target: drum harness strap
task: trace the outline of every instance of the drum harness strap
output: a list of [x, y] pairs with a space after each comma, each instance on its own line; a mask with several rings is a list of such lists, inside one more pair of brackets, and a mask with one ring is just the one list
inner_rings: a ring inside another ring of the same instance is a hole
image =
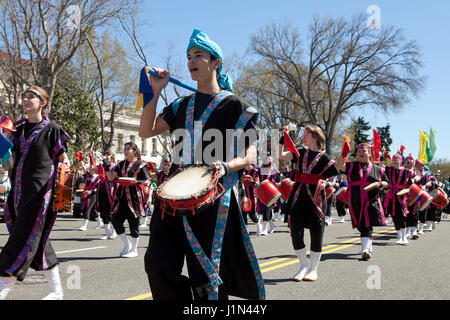
[[[399, 202], [404, 212], [405, 217], [409, 212], [407, 208], [406, 201], [406, 197], [397, 196], [397, 192], [402, 189], [409, 187], [406, 183], [400, 184], [403, 176], [404, 168], [400, 168], [397, 179], [396, 178], [396, 171], [394, 167], [388, 167], [389, 181], [391, 182], [389, 191], [386, 195], [384, 201], [384, 210], [387, 211], [389, 203], [392, 199], [392, 216], [394, 217], [396, 213], [396, 202]], [[405, 175], [405, 180], [407, 180], [409, 176]]]
[[[231, 195], [232, 190], [237, 193], [235, 186], [239, 182], [237, 172], [233, 172], [223, 178], [223, 185], [225, 189], [225, 193], [220, 197], [215, 230], [211, 252], [211, 258], [209, 259], [194, 234], [189, 224], [186, 216], [183, 216], [183, 222], [187, 239], [192, 249], [209, 280], [209, 285], [208, 300], [218, 300], [219, 287], [223, 282], [219, 275], [223, 238], [226, 227], [229, 207], [230, 207]], [[195, 95], [190, 97], [186, 113], [185, 127], [190, 134], [190, 139], [184, 139], [183, 154], [181, 161], [182, 164], [189, 164], [193, 163], [193, 157], [197, 141], [194, 141], [201, 137], [202, 131], [208, 118], [218, 105], [227, 97], [232, 94], [227, 91], [222, 91], [217, 95], [207, 107], [200, 118], [201, 124], [194, 127], [194, 117]], [[242, 215], [240, 213], [241, 225], [241, 233], [243, 234], [244, 244], [258, 284], [259, 295], [261, 299], [265, 299], [264, 283], [254, 251], [244, 224]], [[248, 121], [257, 113], [256, 109], [250, 107], [242, 113], [234, 130], [243, 129]], [[234, 144], [235, 155], [237, 153], [237, 140]]]
[[[322, 205], [322, 199], [319, 195], [315, 200], [308, 186], [309, 182], [313, 182], [308, 179], [314, 178], [315, 183], [311, 184], [316, 184], [320, 181], [316, 181], [317, 177], [321, 177], [324, 172], [336, 162], [334, 160], [330, 160], [329, 162], [320, 173], [316, 175], [312, 175], [311, 172], [315, 167], [322, 156], [326, 152], [323, 150], [318, 153], [312, 162], [307, 167], [307, 162], [309, 151], [307, 148], [303, 155], [302, 162], [302, 173], [297, 172], [296, 177], [295, 183], [299, 185], [294, 195], [290, 210], [293, 210], [295, 204], [297, 200], [301, 190], [303, 183], [307, 191], [309, 197], [315, 206], [319, 216], [324, 219], [325, 217], [321, 209]], [[297, 160], [297, 168], [299, 168], [300, 157]]]

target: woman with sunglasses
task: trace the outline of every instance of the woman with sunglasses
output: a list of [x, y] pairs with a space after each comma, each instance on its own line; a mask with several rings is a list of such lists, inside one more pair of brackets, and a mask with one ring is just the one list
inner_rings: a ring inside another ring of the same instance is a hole
[[63, 299], [63, 294], [58, 265], [58, 260], [49, 240], [49, 236], [57, 216], [57, 211], [53, 209], [53, 195], [58, 167], [63, 166], [69, 167], [69, 161], [66, 154], [69, 137], [61, 127], [47, 118], [45, 109], [50, 97], [44, 89], [33, 85], [23, 93], [23, 111], [27, 114], [25, 118], [15, 122], [16, 131], [12, 131], [8, 138], [13, 143], [12, 156], [4, 166], [6, 170], [11, 170], [11, 189], [4, 209], [5, 221], [10, 235], [0, 254], [0, 299], [4, 299], [11, 290], [16, 280], [23, 281], [30, 267], [36, 270], [43, 271], [51, 287], [51, 293], [43, 299], [58, 300]]
[[[129, 142], [124, 144], [124, 152], [125, 160], [119, 162], [110, 172], [109, 168], [104, 168], [110, 181], [118, 178], [128, 178], [126, 182], [123, 180], [119, 179], [119, 184], [115, 192], [113, 205], [112, 224], [119, 237], [124, 242], [124, 247], [120, 254], [121, 257], [128, 258], [134, 258], [138, 256], [137, 248], [139, 240], [139, 234], [140, 217], [144, 216], [144, 197], [142, 188], [136, 182], [138, 181], [147, 186], [149, 182], [149, 178], [146, 168], [145, 170], [146, 163], [141, 161], [139, 149], [134, 142]], [[130, 229], [131, 243], [125, 231], [124, 223], [127, 219]]]

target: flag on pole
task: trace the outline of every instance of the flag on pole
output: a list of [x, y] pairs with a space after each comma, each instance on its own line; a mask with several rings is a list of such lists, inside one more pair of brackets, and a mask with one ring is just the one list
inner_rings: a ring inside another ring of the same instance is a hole
[[150, 71], [150, 67], [146, 66], [141, 69], [139, 85], [139, 87], [137, 90], [137, 104], [135, 109], [135, 113], [136, 112], [142, 108], [152, 100], [154, 95], [152, 87], [149, 73]]
[[427, 149], [428, 135], [421, 130], [420, 131], [420, 149], [418, 159], [424, 163], [424, 164], [428, 163], [428, 156], [426, 151]]
[[433, 159], [436, 151], [435, 137], [435, 133], [436, 133], [434, 129], [430, 127], [430, 133], [429, 138], [427, 142], [427, 147], [426, 151], [428, 159], [428, 162], [426, 163], [430, 163]]
[[381, 139], [378, 133], [374, 128], [373, 131], [373, 162], [375, 163], [380, 162], [380, 157], [381, 143]]

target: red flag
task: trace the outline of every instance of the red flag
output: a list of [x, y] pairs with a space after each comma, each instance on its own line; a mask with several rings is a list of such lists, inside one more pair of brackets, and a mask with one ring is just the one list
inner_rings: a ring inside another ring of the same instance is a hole
[[101, 162], [100, 163], [98, 167], [98, 171], [97, 174], [99, 175], [102, 182], [104, 182], [106, 179], [106, 174], [103, 166]]
[[403, 155], [403, 151], [407, 148], [405, 146], [401, 145], [401, 147], [399, 151], [400, 154]]
[[83, 161], [83, 157], [81, 152], [79, 151], [77, 152], [76, 153], [76, 157], [79, 161]]
[[92, 149], [91, 148], [89, 152], [90, 164], [91, 166], [95, 166], [94, 155], [94, 153]]
[[283, 133], [284, 137], [285, 145], [289, 152], [294, 153], [299, 159], [299, 154], [297, 149], [294, 144], [291, 138], [287, 132], [285, 132]]
[[373, 130], [373, 162], [375, 162], [375, 163], [380, 161], [381, 140], [381, 139], [378, 133], [374, 128]]

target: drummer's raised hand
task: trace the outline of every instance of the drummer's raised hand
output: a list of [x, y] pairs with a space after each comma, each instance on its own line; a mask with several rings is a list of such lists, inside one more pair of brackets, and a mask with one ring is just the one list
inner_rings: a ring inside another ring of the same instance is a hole
[[218, 171], [219, 177], [222, 177], [227, 175], [230, 173], [230, 169], [228, 164], [219, 160], [218, 161], [212, 162], [210, 166], [211, 171], [212, 170], [216, 170], [217, 173]]
[[150, 79], [153, 92], [161, 92], [167, 85], [169, 81], [169, 72], [163, 69], [157, 68], [153, 68], [153, 70], [157, 72], [160, 77], [155, 76], [150, 74]]

